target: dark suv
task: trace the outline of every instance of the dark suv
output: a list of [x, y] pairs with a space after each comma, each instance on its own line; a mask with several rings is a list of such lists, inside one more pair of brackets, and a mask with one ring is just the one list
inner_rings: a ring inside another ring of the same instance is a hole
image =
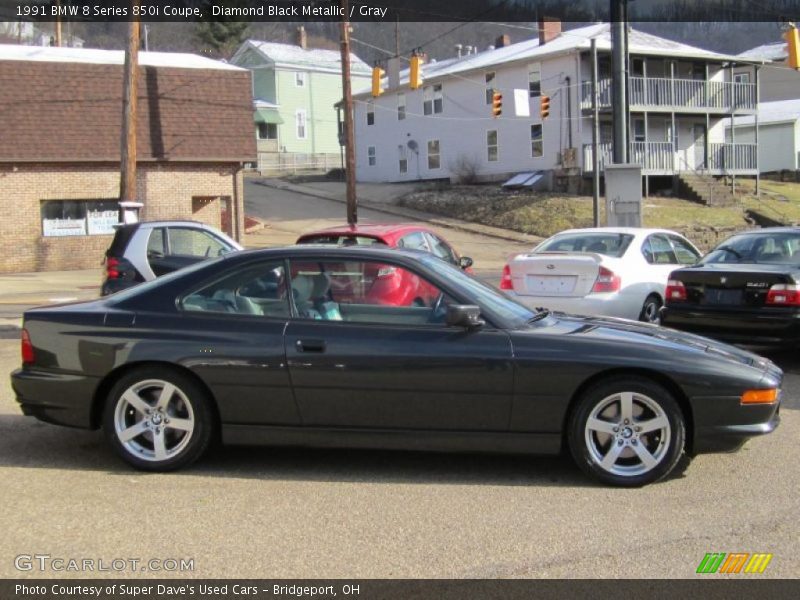
[[192, 221], [154, 221], [122, 225], [118, 227], [111, 245], [106, 252], [104, 262], [105, 276], [101, 291], [102, 295], [107, 295], [174, 271], [200, 261], [243, 249], [241, 245], [223, 233], [205, 224]]

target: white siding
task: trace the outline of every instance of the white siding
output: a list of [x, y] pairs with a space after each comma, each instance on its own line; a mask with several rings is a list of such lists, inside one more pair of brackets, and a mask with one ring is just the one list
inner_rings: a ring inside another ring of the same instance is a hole
[[[759, 130], [758, 151], [759, 171], [763, 173], [784, 170], [784, 169], [795, 170], [800, 169], [800, 120], [793, 122], [779, 123], [760, 125]], [[735, 137], [737, 143], [755, 143], [754, 126], [735, 127]], [[730, 139], [730, 129], [727, 135]]]

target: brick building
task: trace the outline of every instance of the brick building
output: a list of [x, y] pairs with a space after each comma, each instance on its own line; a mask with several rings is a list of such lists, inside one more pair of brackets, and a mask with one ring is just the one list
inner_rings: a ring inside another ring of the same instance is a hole
[[[0, 249], [0, 273], [98, 267], [110, 242], [117, 217], [122, 110], [123, 52], [115, 51], [0, 45]], [[225, 230], [239, 240], [244, 230], [242, 164], [256, 158], [250, 72], [224, 63], [189, 54], [141, 52], [139, 58], [137, 199], [144, 204], [140, 219], [195, 219]]]

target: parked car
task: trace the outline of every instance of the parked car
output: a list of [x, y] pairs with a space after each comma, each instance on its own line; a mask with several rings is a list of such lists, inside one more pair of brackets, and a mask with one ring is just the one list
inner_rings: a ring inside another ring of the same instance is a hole
[[117, 229], [111, 245], [106, 251], [104, 263], [104, 279], [101, 290], [101, 295], [107, 295], [155, 278], [192, 264], [244, 248], [237, 242], [213, 227], [195, 221], [151, 221], [120, 225]]
[[[473, 261], [470, 257], [463, 257], [445, 240], [438, 234], [426, 227], [415, 224], [368, 224], [355, 226], [345, 225], [302, 234], [296, 243], [301, 245], [312, 244], [338, 246], [362, 246], [381, 245], [430, 253], [453, 265], [470, 272]], [[420, 306], [430, 306], [437, 298], [437, 290], [426, 285], [424, 281], [415, 277], [408, 272], [386, 269], [380, 272], [369, 273], [368, 277], [375, 282], [365, 300], [374, 304], [403, 305], [412, 302]]]
[[[737, 449], [748, 437], [771, 432], [778, 424], [782, 371], [769, 361], [747, 351], [693, 335], [624, 320], [571, 316], [532, 311], [493, 288], [428, 254], [376, 247], [333, 248], [295, 246], [229, 254], [101, 299], [25, 311], [21, 341], [23, 366], [12, 374], [12, 386], [24, 413], [55, 424], [103, 429], [110, 444], [132, 466], [157, 472], [184, 467], [200, 457], [218, 433], [224, 443], [556, 454], [566, 445], [582, 469], [609, 484], [638, 487], [668, 475], [684, 453]], [[370, 274], [383, 268], [407, 271], [440, 291], [436, 302], [430, 307], [377, 305], [368, 301]], [[350, 296], [338, 297], [336, 288], [348, 289]]]
[[669, 275], [677, 266], [695, 264], [702, 256], [696, 247], [684, 237], [670, 230], [608, 227], [602, 228], [568, 230], [554, 235], [537, 246], [529, 253], [516, 255], [504, 267], [499, 288], [529, 307], [542, 307], [567, 313], [610, 316], [657, 323]]
[[672, 328], [695, 332], [734, 343], [797, 345], [800, 340], [800, 227], [767, 228], [734, 235], [718, 245], [695, 266], [676, 270], [670, 275], [666, 296], [666, 305], [661, 311], [662, 323]]

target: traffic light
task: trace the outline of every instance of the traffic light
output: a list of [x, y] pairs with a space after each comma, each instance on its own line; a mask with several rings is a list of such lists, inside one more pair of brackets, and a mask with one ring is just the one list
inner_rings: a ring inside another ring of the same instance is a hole
[[499, 117], [502, 113], [502, 107], [503, 95], [496, 90], [493, 90], [492, 99], [492, 114], [495, 118]]
[[800, 30], [795, 26], [793, 26], [784, 33], [784, 38], [787, 42], [788, 63], [791, 68], [800, 69]]
[[384, 74], [384, 70], [377, 66], [375, 66], [372, 71], [372, 96], [377, 97], [381, 95], [383, 91], [381, 84], [381, 80]]
[[550, 113], [550, 97], [546, 95], [540, 95], [540, 115], [542, 120], [546, 119]]
[[422, 83], [421, 70], [422, 58], [415, 54], [410, 57], [409, 80], [409, 85], [410, 89], [418, 89]]

